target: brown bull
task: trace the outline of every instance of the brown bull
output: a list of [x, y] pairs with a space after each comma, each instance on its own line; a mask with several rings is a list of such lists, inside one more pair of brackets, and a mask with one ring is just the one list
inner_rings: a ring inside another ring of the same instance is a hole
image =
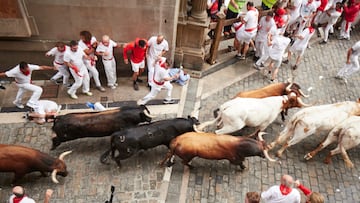
[[14, 172], [15, 174], [13, 182], [15, 182], [26, 174], [32, 172], [39, 171], [44, 176], [46, 176], [46, 172], [52, 172], [52, 179], [54, 183], [58, 183], [58, 180], [56, 179], [56, 175], [60, 175], [66, 177], [68, 173], [65, 163], [63, 159], [67, 154], [71, 153], [71, 151], [64, 152], [58, 158], [54, 158], [45, 153], [38, 150], [22, 146], [14, 145], [10, 145], [0, 144], [0, 172]]
[[170, 144], [170, 150], [167, 154], [166, 158], [161, 162], [162, 166], [168, 159], [168, 166], [175, 164], [169, 159], [175, 154], [181, 158], [184, 165], [191, 167], [189, 163], [194, 157], [198, 157], [206, 159], [217, 160], [227, 159], [231, 163], [235, 165], [239, 165], [243, 170], [245, 167], [243, 163], [245, 157], [256, 156], [265, 157], [272, 162], [277, 161], [271, 158], [270, 158], [267, 152], [266, 144], [262, 137], [263, 132], [258, 133], [259, 141], [251, 138], [244, 137], [240, 137], [228, 135], [219, 135], [211, 133], [204, 133], [190, 132], [179, 136], [173, 139]]

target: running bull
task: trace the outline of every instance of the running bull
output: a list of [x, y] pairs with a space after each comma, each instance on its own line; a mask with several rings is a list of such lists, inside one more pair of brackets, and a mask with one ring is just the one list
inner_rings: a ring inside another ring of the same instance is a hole
[[10, 145], [0, 144], [0, 172], [14, 172], [15, 174], [13, 182], [15, 182], [24, 176], [25, 174], [33, 172], [38, 171], [44, 176], [46, 176], [46, 172], [51, 172], [52, 181], [55, 183], [59, 183], [57, 179], [56, 180], [56, 175], [60, 175], [66, 177], [68, 173], [66, 165], [63, 159], [68, 154], [72, 151], [63, 152], [58, 158], [54, 158], [49, 155], [38, 150], [22, 146], [14, 145]]
[[54, 149], [62, 143], [68, 141], [86, 137], [99, 137], [110, 136], [114, 132], [130, 127], [135, 126], [143, 122], [150, 122], [154, 116], [150, 115], [149, 111], [146, 107], [142, 105], [143, 106], [127, 107], [123, 107], [116, 109], [97, 112], [72, 113], [56, 117], [52, 128], [56, 135], [57, 136], [52, 139], [53, 143], [52, 150]]
[[276, 156], [281, 157], [284, 151], [289, 147], [298, 143], [302, 140], [315, 133], [318, 133], [322, 131], [328, 132], [340, 123], [351, 116], [360, 116], [360, 98], [356, 101], [350, 101], [340, 102], [332, 104], [322, 105], [305, 108], [295, 113], [286, 125], [284, 129], [276, 139], [276, 140], [269, 145], [270, 149], [274, 147], [278, 144], [284, 145], [278, 151]]
[[189, 163], [194, 157], [198, 157], [206, 159], [217, 160], [228, 159], [233, 165], [239, 165], [243, 170], [245, 167], [243, 163], [246, 157], [256, 156], [265, 157], [272, 162], [276, 161], [269, 156], [267, 152], [266, 144], [262, 137], [265, 132], [259, 132], [258, 135], [259, 140], [246, 137], [239, 137], [228, 135], [219, 135], [211, 133], [206, 133], [188, 132], [173, 139], [170, 144], [170, 149], [165, 158], [161, 163], [162, 166], [168, 159], [168, 166], [175, 164], [171, 161], [172, 155], [178, 155], [182, 160], [182, 164], [192, 167]]
[[105, 152], [101, 157], [100, 161], [105, 164], [108, 156], [111, 152], [111, 156], [115, 161], [120, 168], [121, 166], [120, 160], [126, 159], [130, 157], [136, 153], [140, 150], [145, 150], [156, 147], [160, 145], [165, 145], [168, 147], [171, 140], [176, 137], [186, 132], [194, 131], [193, 125], [198, 124], [198, 120], [194, 117], [190, 117], [186, 118], [177, 118], [158, 121], [150, 124], [147, 124], [136, 127], [128, 128], [124, 130], [113, 133], [111, 139], [111, 145], [110, 149]]

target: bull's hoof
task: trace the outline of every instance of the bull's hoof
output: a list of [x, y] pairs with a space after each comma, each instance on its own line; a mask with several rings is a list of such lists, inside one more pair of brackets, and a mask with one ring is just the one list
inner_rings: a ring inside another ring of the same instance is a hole
[[277, 156], [275, 157], [281, 158], [282, 156], [282, 152], [280, 152], [278, 151], [275, 155]]
[[305, 155], [304, 158], [305, 160], [309, 160], [313, 158], [314, 157], [310, 154], [312, 153], [309, 153]]
[[354, 164], [350, 161], [345, 161], [345, 163], [346, 167], [352, 169], [350, 168], [354, 168]]

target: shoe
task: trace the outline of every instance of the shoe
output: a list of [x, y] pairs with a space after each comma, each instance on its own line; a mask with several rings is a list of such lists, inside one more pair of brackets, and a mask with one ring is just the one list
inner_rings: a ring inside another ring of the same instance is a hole
[[344, 78], [342, 77], [338, 75], [337, 75], [333, 78], [341, 80]]
[[35, 109], [38, 105], [28, 101], [26, 104], [26, 106], [30, 107], [31, 108]]
[[24, 108], [24, 104], [23, 106], [22, 104], [15, 101], [13, 101], [13, 104], [18, 108], [23, 109]]
[[230, 35], [230, 34], [231, 33], [227, 32], [222, 33], [225, 35], [223, 36], [227, 36], [226, 37]]
[[169, 100], [165, 100], [167, 99], [163, 100], [163, 104], [174, 104], [175, 102], [173, 99]]
[[99, 91], [104, 92], [105, 92], [105, 88], [101, 87], [103, 86], [98, 86], [96, 87]]
[[70, 98], [74, 99], [78, 99], [77, 95], [75, 93], [73, 94], [69, 93], [69, 91], [67, 91], [67, 93], [70, 97]]
[[141, 106], [139, 105], [145, 105], [144, 101], [141, 99], [140, 98], [137, 102], [137, 105]]
[[142, 83], [144, 81], [141, 79], [137, 78], [136, 82]]
[[287, 64], [289, 63], [289, 60], [287, 59], [283, 61], [282, 62], [282, 63]]
[[338, 40], [342, 40], [346, 38], [342, 36], [340, 36], [339, 35]]
[[93, 94], [89, 91], [88, 92], [84, 92], [82, 93], [88, 96], [92, 96]]
[[345, 83], [347, 86], [348, 82], [346, 78], [343, 78], [344, 83]]
[[56, 80], [51, 78], [50, 81], [57, 85], [59, 85], [59, 84]]
[[236, 54], [235, 57], [239, 59], [243, 56], [240, 54]]
[[65, 86], [67, 88], [71, 88], [72, 84], [63, 84], [63, 86]]
[[116, 83], [112, 84], [116, 87], [119, 85]]
[[136, 83], [134, 83], [133, 86], [134, 90], [137, 91], [139, 90], [138, 84]]
[[116, 86], [114, 85], [109, 85], [107, 86], [111, 89], [116, 89]]
[[297, 69], [297, 65], [293, 65], [292, 68], [292, 70], [296, 70]]
[[326, 44], [328, 42], [323, 40], [318, 44]]
[[260, 70], [261, 68], [261, 66], [260, 66], [255, 63], [254, 62], [253, 66], [256, 70]]

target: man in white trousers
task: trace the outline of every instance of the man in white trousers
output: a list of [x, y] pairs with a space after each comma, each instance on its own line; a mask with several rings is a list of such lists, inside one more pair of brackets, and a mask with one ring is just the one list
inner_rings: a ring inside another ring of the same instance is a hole
[[174, 103], [174, 101], [171, 96], [173, 87], [171, 83], [169, 82], [171, 81], [178, 78], [180, 74], [172, 75], [174, 76], [169, 76], [169, 70], [170, 64], [168, 60], [167, 61], [165, 57], [161, 57], [160, 59], [156, 61], [153, 80], [151, 86], [152, 84], [151, 90], [145, 97], [139, 100], [138, 100], [137, 104], [140, 105], [144, 105], [149, 101], [152, 99], [157, 96], [157, 95], [161, 90], [163, 88], [167, 89], [167, 95], [163, 102], [165, 104], [170, 104]]
[[69, 72], [68, 68], [65, 64], [63, 58], [65, 51], [69, 49], [68, 45], [67, 47], [63, 42], [57, 42], [55, 46], [55, 47], [50, 50], [45, 54], [47, 57], [54, 56], [53, 66], [54, 64], [54, 66], [58, 71], [55, 75], [50, 78], [50, 81], [52, 81], [56, 83], [57, 85], [57, 80], [62, 77], [63, 79], [63, 85], [69, 87], [71, 86], [69, 82], [70, 73]]
[[101, 41], [96, 49], [96, 54], [102, 56], [102, 61], [104, 66], [105, 72], [107, 79], [107, 86], [112, 89], [115, 89], [118, 85], [116, 81], [117, 81], [116, 67], [116, 62], [113, 53], [113, 49], [119, 47], [118, 43], [117, 43], [110, 39], [111, 38], [107, 35], [102, 36], [102, 41]]
[[34, 93], [32, 95], [26, 104], [28, 106], [32, 108], [36, 107], [38, 105], [38, 101], [42, 93], [42, 88], [36, 85], [32, 84], [31, 79], [31, 77], [32, 71], [37, 70], [52, 70], [56, 69], [54, 67], [46, 66], [41, 66], [37, 65], [29, 64], [26, 62], [22, 61], [16, 66], [8, 71], [1, 73], [0, 72], [0, 77], [11, 77], [15, 78], [15, 80], [16, 84], [19, 89], [17, 93], [16, 98], [13, 102], [14, 105], [19, 108], [24, 108], [24, 105], [22, 103], [22, 99], [23, 95], [26, 91], [30, 91]]
[[47, 122], [52, 122], [61, 110], [61, 105], [59, 105], [55, 102], [50, 100], [39, 100], [37, 107], [35, 107], [33, 112], [27, 113], [25, 117], [29, 120], [31, 120], [38, 124], [43, 124]]
[[97, 41], [95, 37], [88, 31], [81, 31], [80, 34], [80, 39], [78, 43], [78, 46], [83, 49], [83, 51], [90, 57], [85, 59], [84, 58], [84, 63], [89, 72], [89, 76], [93, 78], [97, 89], [102, 92], [105, 92], [105, 90], [101, 85], [101, 83], [99, 77], [99, 73], [96, 67], [97, 56], [95, 54], [96, 47], [97, 45]]
[[67, 92], [72, 99], [78, 99], [76, 92], [79, 87], [82, 86], [82, 91], [85, 95], [92, 96], [92, 93], [88, 90], [90, 90], [90, 80], [88, 70], [87, 70], [83, 61], [84, 58], [89, 58], [89, 56], [85, 54], [85, 52], [79, 47], [78, 46], [78, 42], [74, 40], [73, 39], [70, 43], [70, 50], [65, 52], [64, 57], [64, 61], [67, 66], [68, 66], [71, 73], [75, 81], [73, 85], [71, 87]]
[[340, 69], [335, 77], [335, 78], [344, 80], [344, 81], [347, 85], [347, 78], [348, 78], [354, 73], [360, 70], [358, 57], [360, 54], [360, 41], [357, 41], [349, 50], [348, 48], [346, 64]]
[[148, 73], [148, 84], [150, 88], [153, 79], [154, 71], [155, 66], [154, 65], [156, 60], [160, 59], [159, 58], [164, 56], [169, 49], [168, 43], [166, 39], [164, 39], [164, 36], [160, 34], [157, 36], [152, 36], [148, 41], [148, 48], [146, 57], [147, 61]]

